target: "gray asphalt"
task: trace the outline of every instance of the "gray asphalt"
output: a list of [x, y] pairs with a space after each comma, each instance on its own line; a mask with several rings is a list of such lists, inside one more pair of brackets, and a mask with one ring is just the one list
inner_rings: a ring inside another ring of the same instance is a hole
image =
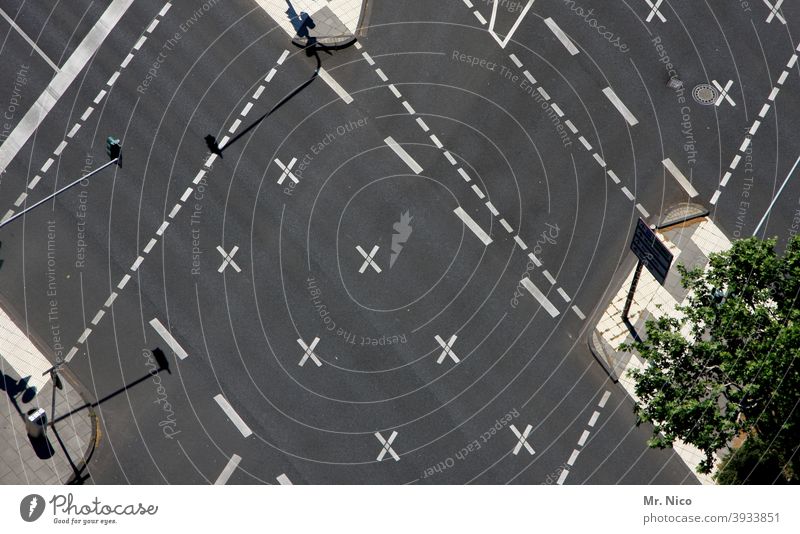
[[[0, 231], [2, 263], [0, 290], [26, 320], [28, 330], [64, 356], [89, 325], [93, 330], [69, 366], [100, 403], [101, 441], [88, 467], [94, 483], [212, 483], [234, 453], [243, 458], [229, 483], [274, 483], [283, 472], [295, 483], [553, 483], [577, 449], [566, 484], [689, 484], [697, 481], [673, 451], [648, 449], [649, 427], [635, 425], [631, 401], [592, 357], [586, 342], [594, 315], [609, 299], [622, 268], [631, 267], [627, 243], [643, 206], [650, 224], [690, 197], [660, 164], [669, 156], [693, 182], [698, 198], [730, 237], [750, 236], [795, 161], [796, 66], [753, 141], [751, 174], [742, 162], [712, 206], [717, 185], [795, 48], [789, 30], [800, 14], [783, 7], [789, 24], [766, 23], [766, 8], [716, 10], [687, 1], [662, 5], [668, 23], [644, 21], [649, 10], [643, 1], [612, 7], [600, 2], [583, 2], [628, 48], [623, 53], [559, 0], [539, 0], [503, 50], [462, 1], [451, 0], [446, 10], [431, 2], [372, 3], [367, 30], [356, 46], [318, 55], [324, 67], [355, 99], [347, 105], [318, 77], [223, 152], [172, 220], [168, 214], [206, 162], [205, 135], [223, 137], [237, 118], [242, 131], [312, 77], [316, 66], [254, 2], [239, 0], [214, 7], [183, 32], [198, 5], [176, 2], [36, 189], [31, 201], [106, 161], [103, 142], [112, 134], [122, 139], [124, 163]], [[164, 3], [137, 1], [1, 179], [0, 210], [5, 213], [97, 94]], [[800, 190], [791, 179], [773, 208], [765, 232], [786, 241]], [[522, 83], [526, 69], [578, 130], [566, 144], [550, 115]], [[700, 105], [690, 90], [711, 80], [732, 81], [735, 105]], [[652, 42], [659, 36], [687, 88], [680, 104]], [[69, 16], [39, 45], [54, 57], [71, 47]], [[2, 69], [11, 76], [27, 49], [9, 33]], [[180, 361], [148, 323], [157, 317], [190, 355]], [[213, 399], [222, 393], [254, 433], [245, 439]], [[514, 293], [527, 275], [560, 312], [552, 317], [528, 292]], [[601, 91], [610, 85], [640, 122], [631, 128]], [[486, 247], [453, 213], [461, 206], [494, 240]], [[413, 229], [392, 263], [392, 236], [406, 211]], [[573, 39], [580, 53], [572, 57], [544, 23], [549, 16]], [[166, 219], [172, 222], [135, 273], [130, 267]], [[423, 169], [417, 174], [383, 142], [391, 135]], [[48, 14], [21, 11], [19, 24], [34, 34]], [[155, 348], [167, 353], [171, 371], [149, 375]], [[239, 114], [274, 66], [277, 72], [245, 118]], [[275, 162], [295, 159], [298, 182], [292, 189]], [[49, 79], [39, 73], [26, 94], [28, 106]], [[90, 323], [114, 291], [119, 296], [97, 327]], [[459, 363], [441, 356], [437, 335], [452, 344]], [[378, 274], [356, 251], [377, 247]], [[385, 454], [375, 432], [389, 438], [400, 462]], [[299, 366], [304, 350], [317, 336], [316, 356]], [[510, 425], [523, 432], [535, 455], [520, 447]], [[597, 164], [595, 152], [617, 173], [618, 185]], [[237, 252], [222, 274], [220, 248]], [[512, 26], [515, 17], [499, 10], [498, 28]], [[175, 33], [182, 34], [178, 46], [163, 48]], [[122, 291], [116, 287], [126, 272], [133, 276]], [[523, 252], [513, 239], [517, 233], [530, 249]], [[527, 265], [532, 249], [543, 266]], [[474, 6], [488, 19], [491, 11], [478, 1]], [[429, 134], [444, 144], [453, 165]], [[90, 6], [85, 21], [100, 15]]]

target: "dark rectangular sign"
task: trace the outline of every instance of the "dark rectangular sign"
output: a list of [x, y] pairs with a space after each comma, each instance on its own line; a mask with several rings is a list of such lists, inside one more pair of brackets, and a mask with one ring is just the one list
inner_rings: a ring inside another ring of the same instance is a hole
[[638, 221], [631, 245], [631, 249], [637, 257], [660, 284], [664, 284], [665, 280], [673, 259], [673, 255], [667, 248], [658, 238], [654, 231], [640, 218]]

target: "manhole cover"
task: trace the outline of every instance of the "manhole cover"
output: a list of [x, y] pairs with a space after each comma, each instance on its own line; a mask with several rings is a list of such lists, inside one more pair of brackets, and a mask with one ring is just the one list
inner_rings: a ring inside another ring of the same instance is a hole
[[709, 105], [714, 104], [719, 95], [717, 90], [711, 84], [699, 84], [693, 89], [692, 94], [693, 98], [700, 104], [705, 105]]

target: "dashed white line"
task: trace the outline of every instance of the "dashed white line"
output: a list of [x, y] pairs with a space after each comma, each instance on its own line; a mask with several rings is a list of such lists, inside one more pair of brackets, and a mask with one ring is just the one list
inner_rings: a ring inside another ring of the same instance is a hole
[[459, 206], [453, 211], [462, 221], [478, 238], [486, 247], [493, 242], [489, 236], [476, 222], [476, 221]]
[[363, 54], [362, 55], [367, 62], [370, 66], [374, 66], [375, 64], [375, 62], [369, 54], [365, 51], [361, 53]]
[[443, 145], [436, 135], [431, 135], [430, 138], [439, 149], [443, 148]]
[[288, 57], [290, 53], [288, 50], [284, 50], [281, 55], [277, 61], [277, 65], [282, 65], [284, 62]]
[[473, 183], [472, 188], [473, 191], [481, 200], [486, 197], [485, 196], [478, 186], [474, 184]]
[[279, 483], [281, 485], [287, 485], [289, 486], [294, 485], [293, 484], [286, 474], [282, 474], [275, 478]]
[[94, 110], [94, 108], [90, 106], [85, 111], [81, 117], [81, 121], [85, 122], [92, 113]]
[[143, 256], [138, 256], [137, 258], [132, 265], [130, 269], [132, 271], [136, 272], [144, 260]]
[[429, 130], [429, 128], [422, 118], [417, 117], [416, 121], [423, 130], [424, 132], [428, 132]]
[[554, 277], [550, 274], [548, 270], [544, 269], [542, 273], [551, 285], [555, 285], [556, 281]]
[[74, 136], [81, 127], [81, 123], [76, 123], [67, 135], [67, 138], [73, 138]]
[[561, 297], [562, 297], [565, 302], [570, 302], [570, 300], [571, 300], [569, 296], [563, 289], [564, 288], [559, 287], [557, 290], [557, 291]]
[[180, 199], [181, 202], [185, 202], [193, 192], [193, 188], [191, 187], [187, 187], [187, 188], [183, 194]]
[[514, 238], [515, 241], [518, 245], [525, 252], [528, 248], [526, 244], [521, 238], [518, 234]]
[[219, 394], [214, 397], [214, 399], [223, 411], [233, 423], [245, 438], [249, 437], [252, 433], [252, 431], [236, 412], [227, 400], [220, 394]]
[[146, 43], [147, 37], [145, 36], [141, 36], [140, 38], [134, 46], [133, 48], [136, 50], [139, 50], [144, 43], [145, 41]]
[[144, 249], [144, 253], [148, 255], [157, 242], [157, 239], [153, 238], [151, 238], [151, 239], [145, 247]]
[[107, 308], [111, 306], [116, 299], [118, 295], [116, 292], [112, 292], [111, 294], [104, 304], [105, 305], [103, 306]]
[[388, 80], [388, 78], [380, 68], [379, 68], [375, 70], [376, 74], [380, 77], [382, 81], [387, 82]]
[[168, 2], [168, 4], [167, 2], [159, 13], [159, 16], [162, 17], [168, 12], [171, 7], [172, 4]]
[[578, 439], [578, 444], [579, 446], [583, 446], [591, 433], [587, 430], [584, 430], [579, 440]]
[[622, 193], [631, 201], [634, 201], [635, 197], [634, 196], [625, 185], [621, 189]]
[[507, 221], [503, 218], [499, 221], [504, 228], [508, 233], [513, 233], [513, 229]]
[[119, 283], [117, 287], [121, 290], [126, 286], [131, 277], [129, 274], [125, 274]]
[[95, 316], [92, 320], [91, 323], [92, 325], [96, 326], [105, 314], [105, 311], [102, 309], [97, 312]]
[[483, 25], [486, 25], [487, 23], [486, 19], [483, 17], [481, 13], [476, 10], [473, 12], [478, 21]]
[[575, 314], [582, 320], [585, 320], [586, 318], [585, 314], [580, 310], [577, 305], [573, 305], [571, 309], [572, 309]]
[[458, 172], [466, 182], [470, 182], [471, 180], [468, 174], [462, 169], [464, 168], [458, 168]]
[[516, 67], [521, 68], [523, 65], [521, 61], [519, 60], [515, 54], [511, 53], [510, 55], [509, 53], [509, 57], [516, 66]]
[[113, 86], [120, 74], [120, 71], [115, 71], [109, 79], [106, 84], [108, 87]]
[[445, 151], [444, 154], [445, 156], [451, 164], [451, 165], [455, 165], [458, 163], [457, 162], [454, 157], [453, 157], [449, 151]]
[[169, 225], [169, 221], [163, 221], [156, 233], [159, 236], [163, 235], [164, 232]]
[[93, 102], [95, 103], [93, 104], [98, 104], [107, 93], [105, 89], [101, 90], [95, 98]]
[[154, 19], [151, 23], [149, 27], [146, 29], [146, 33], [152, 33], [152, 31], [156, 28], [159, 23], [159, 21], [158, 19]]
[[241, 457], [235, 454], [229, 459], [229, 460], [223, 470], [215, 481], [214, 485], [225, 485], [231, 476], [238, 466], [241, 460]]
[[31, 189], [35, 188], [35, 187], [41, 179], [41, 176], [37, 174], [34, 178], [28, 185], [28, 188]]
[[248, 102], [241, 112], [240, 113], [241, 116], [245, 116], [249, 113], [253, 106], [253, 102]]
[[257, 89], [253, 95], [253, 99], [255, 100], [259, 99], [265, 89], [265, 85], [260, 85]]
[[610, 391], [606, 391], [601, 399], [598, 404], [599, 407], [603, 408], [606, 404], [611, 394], [611, 392]]
[[545, 23], [551, 31], [568, 51], [572, 56], [576, 55], [580, 52], [570, 39], [556, 23], [553, 19], [548, 17], [544, 21]]
[[594, 427], [598, 419], [600, 414], [598, 411], [594, 411], [588, 423], [589, 428], [590, 427]]
[[568, 467], [569, 466], [573, 466], [575, 462], [576, 461], [580, 451], [576, 449], [574, 449], [567, 462]]
[[51, 167], [54, 162], [53, 158], [48, 158], [48, 159], [42, 166], [40, 170], [41, 173], [45, 174], [50, 167]]
[[489, 209], [493, 216], [498, 216], [499, 214], [498, 210], [495, 207], [490, 201], [487, 201], [486, 204], [487, 208]]
[[402, 97], [402, 95], [398, 89], [396, 88], [394, 84], [389, 84], [389, 88], [397, 99]]
[[78, 344], [81, 344], [85, 342], [85, 341], [91, 333], [92, 329], [87, 327], [83, 332], [79, 338], [78, 340]]

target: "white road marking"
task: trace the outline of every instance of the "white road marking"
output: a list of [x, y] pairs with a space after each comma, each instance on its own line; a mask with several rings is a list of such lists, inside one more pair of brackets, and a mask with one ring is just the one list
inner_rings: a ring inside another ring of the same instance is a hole
[[579, 440], [578, 439], [578, 444], [579, 446], [583, 446], [591, 433], [587, 430], [584, 430]]
[[681, 187], [685, 189], [689, 196], [693, 198], [699, 195], [698, 191], [693, 186], [685, 176], [677, 167], [670, 158], [667, 158], [662, 161], [663, 166], [672, 174]]
[[568, 467], [569, 466], [573, 466], [575, 461], [576, 461], [580, 451], [576, 449], [574, 449], [567, 462]]
[[518, 245], [523, 251], [526, 251], [528, 248], [524, 241], [523, 241], [519, 235], [517, 235], [513, 237], [515, 241]]
[[615, 184], [619, 184], [620, 180], [613, 170], [609, 169], [607, 171], [608, 176], [613, 180]]
[[91, 115], [94, 110], [94, 108], [90, 106], [90, 107], [87, 108], [81, 117], [82, 122], [83, 121], [86, 121], [90, 115]]
[[611, 394], [611, 392], [610, 391], [606, 391], [601, 399], [598, 404], [599, 407], [603, 408], [606, 404]]
[[282, 169], [282, 174], [278, 180], [277, 179], [277, 184], [281, 185], [287, 176], [295, 183], [299, 183], [299, 179], [291, 172], [293, 168], [297, 161], [297, 158], [292, 158], [288, 165], [284, 165], [278, 158], [273, 161]]
[[145, 42], [146, 42], [147, 38], [146, 36], [141, 36], [134, 46], [133, 48], [138, 51]]
[[28, 188], [32, 190], [38, 183], [41, 179], [41, 176], [37, 174], [34, 178], [28, 185]]
[[621, 189], [621, 190], [626, 197], [630, 200], [633, 201], [635, 198], [633, 194], [631, 193], [627, 187], [623, 186]]
[[156, 233], [159, 236], [163, 235], [164, 232], [169, 225], [170, 223], [167, 221], [163, 221]]
[[319, 73], [320, 76], [346, 104], [352, 103], [354, 99], [324, 68], [320, 68]]
[[162, 338], [176, 355], [182, 360], [188, 357], [188, 354], [168, 330], [157, 318], [153, 318], [149, 323]]
[[782, 85], [785, 81], [788, 76], [788, 71], [784, 70], [778, 79], [777, 82], [778, 85]]
[[650, 6], [651, 10], [646, 18], [646, 22], [651, 22], [654, 16], [658, 16], [663, 24], [668, 21], [658, 9], [663, 2], [663, 0], [656, 0], [655, 4], [649, 0], [644, 1]]
[[77, 347], [73, 347], [67, 354], [65, 358], [65, 363], [69, 363], [77, 353], [78, 352], [78, 348]]
[[594, 152], [593, 156], [600, 166], [604, 168], [606, 167], [606, 163], [599, 154], [595, 153]]
[[136, 272], [144, 260], [143, 256], [138, 256], [136, 260], [134, 262], [131, 267], [130, 270]]
[[248, 426], [236, 412], [227, 400], [220, 394], [219, 394], [214, 397], [214, 399], [224, 412], [245, 438], [249, 437], [252, 433], [252, 431]]
[[157, 243], [157, 239], [153, 238], [151, 238], [151, 239], [146, 246], [143, 251], [145, 254], [149, 254], [149, 253], [155, 245]]
[[429, 130], [429, 128], [422, 118], [417, 118], [416, 121], [423, 130], [424, 132], [428, 132]]
[[235, 119], [237, 120], [233, 123], [229, 129], [229, 133], [233, 134], [236, 130], [241, 124], [242, 123], [241, 119]]
[[471, 188], [472, 188], [473, 192], [481, 199], [485, 198], [485, 196], [478, 186], [474, 183]]
[[773, 207], [776, 202], [781, 195], [783, 190], [799, 164], [800, 164], [800, 155], [789, 172], [786, 177], [780, 188], [775, 195], [763, 217], [761, 219], [758, 225], [754, 231], [753, 236], [757, 235], [758, 232], [763, 224], [767, 218]]
[[553, 317], [559, 316], [559, 312], [546, 296], [534, 285], [528, 277], [524, 277], [521, 281], [521, 283], [550, 315]]
[[415, 110], [413, 108], [408, 102], [404, 100], [402, 103], [402, 104], [408, 112], [409, 114], [413, 115], [415, 114]]
[[125, 287], [131, 278], [130, 274], [125, 274], [119, 283], [117, 287], [121, 290]]
[[524, 446], [531, 455], [535, 455], [535, 451], [527, 441], [527, 437], [528, 438], [532, 430], [532, 425], [527, 425], [524, 432], [520, 433], [518, 429], [512, 423], [509, 427], [519, 440], [513, 449], [512, 454], [517, 455]]
[[475, 16], [482, 25], [486, 25], [487, 21], [486, 20], [481, 13], [476, 10], [476, 11], [473, 12]]
[[716, 80], [712, 80], [712, 84], [717, 88], [719, 92], [719, 96], [715, 102], [715, 106], [719, 106], [723, 100], [727, 100], [731, 105], [735, 107], [736, 105], [735, 103], [728, 93], [730, 89], [733, 84], [733, 80], [729, 80], [726, 84], [724, 88]]
[[779, 11], [784, 0], [777, 0], [774, 5], [767, 0], [763, 0], [766, 5], [770, 10], [770, 13], [765, 21], [770, 24], [773, 18], [777, 18], [782, 24], [786, 25], [786, 20]]
[[169, 1], [168, 4], [167, 2], [159, 13], [160, 18], [161, 17], [164, 17], [171, 7], [172, 5]]
[[764, 104], [762, 107], [762, 108], [759, 113], [759, 117], [763, 119], [769, 110], [770, 109], [770, 105], [768, 104]]
[[598, 411], [594, 411], [588, 423], [589, 428], [590, 427], [594, 427], [598, 419], [600, 414]]
[[584, 314], [577, 305], [573, 305], [571, 309], [572, 309], [575, 314], [582, 320], [586, 320], [586, 316]]
[[363, 54], [362, 55], [367, 62], [370, 66], [374, 66], [375, 64], [375, 62], [369, 54], [365, 51], [361, 53]]
[[509, 57], [516, 66], [516, 67], [521, 68], [523, 65], [521, 61], [519, 60], [515, 54], [511, 53], [510, 55], [509, 53]]
[[561, 297], [562, 297], [565, 302], [569, 302], [571, 300], [569, 296], [563, 289], [564, 288], [559, 287], [557, 290], [557, 291]]
[[322, 362], [318, 358], [314, 352], [315, 348], [321, 339], [316, 336], [309, 346], [301, 339], [297, 339], [297, 342], [301, 347], [304, 350], [304, 354], [298, 365], [302, 367], [309, 358], [318, 366], [316, 367], [322, 367]]
[[565, 121], [565, 123], [568, 127], [572, 133], [576, 134], [578, 133], [578, 129], [575, 127], [571, 120], [569, 120], [569, 119]]
[[374, 260], [375, 255], [379, 249], [378, 245], [373, 246], [371, 251], [368, 255], [366, 252], [360, 245], [356, 245], [356, 250], [364, 257], [364, 261], [359, 270], [359, 273], [362, 274], [366, 271], [367, 267], [372, 267], [377, 273], [381, 273], [383, 271], [381, 269]]
[[636, 206], [637, 210], [641, 213], [644, 218], [648, 218], [651, 214], [639, 203], [637, 203]]
[[38, 46], [15, 22], [12, 18], [7, 15], [3, 9], [0, 9], [0, 14], [10, 25], [44, 60], [55, 72], [59, 72], [59, 68]]
[[761, 122], [762, 121], [757, 120], [756, 119], [748, 132], [750, 135], [754, 135], [757, 131], [760, 126]]
[[397, 431], [393, 431], [388, 440], [384, 439], [380, 432], [375, 432], [375, 437], [380, 441], [382, 445], [382, 449], [377, 458], [377, 461], [382, 461], [385, 456], [387, 452], [396, 460], [394, 461], [399, 461], [400, 458], [391, 446], [391, 445], [399, 433]]
[[152, 31], [156, 28], [160, 21], [158, 19], [154, 19], [151, 23], [149, 27], [146, 29], [146, 33], [152, 33]]
[[545, 269], [542, 273], [552, 286], [556, 284], [556, 282], [555, 278], [551, 275], [549, 271]]
[[55, 150], [54, 153], [56, 156], [60, 156], [64, 149], [67, 145], [67, 141], [64, 140], [63, 139]]
[[279, 483], [281, 485], [289, 485], [289, 486], [293, 485], [293, 484], [286, 474], [282, 474], [275, 478]]
[[411, 169], [416, 174], [420, 174], [423, 170], [422, 168], [405, 149], [401, 146], [390, 136], [383, 140]]
[[607, 87], [602, 91], [618, 111], [625, 119], [630, 126], [635, 126], [639, 122], [627, 107], [610, 87]]
[[233, 256], [238, 252], [239, 248], [237, 245], [232, 248], [230, 253], [227, 253], [221, 246], [217, 246], [216, 248], [223, 258], [223, 262], [218, 269], [218, 272], [221, 273], [226, 270], [228, 265], [232, 266], [236, 272], [241, 272], [241, 269], [233, 259]]
[[170, 219], [174, 219], [175, 216], [178, 212], [181, 209], [182, 205], [178, 203], [172, 209], [168, 216], [169, 216]]
[[430, 135], [430, 138], [439, 149], [443, 148], [443, 145], [436, 135]]
[[290, 53], [288, 50], [284, 50], [281, 55], [277, 61], [277, 65], [282, 65], [284, 62], [288, 57]]
[[[520, 14], [508, 33], [502, 41], [494, 30], [499, 0], [494, 0], [488, 30], [491, 36], [500, 44], [501, 48], [505, 48], [512, 38], [514, 34], [529, 11], [535, 0], [529, 0], [527, 4]], [[482, 24], [486, 23], [482, 16], [478, 18], [482, 20]], [[476, 16], [480, 15], [475, 11]]]
[[444, 154], [445, 156], [451, 164], [451, 165], [455, 165], [458, 163], [457, 162], [454, 157], [453, 157], [449, 151], [445, 151]]
[[394, 84], [389, 84], [389, 88], [397, 99], [402, 97], [402, 95], [399, 90], [398, 90]]
[[587, 151], [592, 151], [592, 147], [590, 143], [588, 142], [584, 136], [579, 136], [579, 140], [583, 146], [584, 146]]
[[569, 38], [557, 24], [552, 18], [549, 17], [544, 20], [545, 23], [551, 31], [568, 51], [572, 56], [577, 55], [579, 51]]
[[183, 194], [180, 198], [180, 202], [186, 202], [186, 201], [192, 193], [193, 192], [193, 188], [191, 187], [187, 187]]
[[462, 169], [464, 168], [460, 168], [459, 167], [458, 172], [466, 182], [470, 182], [471, 180], [468, 174]]
[[456, 354], [453, 352], [452, 347], [457, 339], [457, 335], [452, 335], [446, 343], [438, 334], [435, 335], [435, 339], [439, 345], [444, 349], [437, 360], [437, 364], [441, 364], [448, 355], [455, 363], [459, 363], [460, 361]]
[[490, 211], [494, 216], [498, 216], [499, 214], [498, 210], [495, 207], [490, 201], [487, 201], [486, 204], [485, 204]]
[[774, 87], [771, 92], [767, 99], [770, 101], [774, 101], [779, 91], [779, 89], [778, 87]]
[[105, 314], [105, 310], [101, 309], [96, 314], [94, 318], [92, 319], [91, 324], [94, 326], [96, 326]]
[[78, 339], [78, 344], [83, 344], [91, 333], [92, 329], [87, 327]]
[[207, 172], [206, 170], [202, 169], [197, 173], [197, 174], [193, 180], [193, 185], [198, 185], [199, 183], [203, 178]]
[[388, 80], [388, 78], [382, 70], [382, 69], [379, 68], [375, 70], [376, 74], [380, 77], [382, 81], [387, 82]]
[[710, 200], [710, 204], [715, 205], [721, 195], [721, 190], [716, 190], [711, 199]]
[[513, 229], [507, 221], [503, 218], [501, 220], [500, 218], [500, 223], [508, 233], [513, 233]]
[[268, 73], [264, 79], [266, 83], [270, 82], [277, 72], [276, 68], [273, 67]]
[[249, 113], [253, 106], [253, 104], [252, 102], [248, 102], [247, 104], [240, 113], [241, 116], [247, 116], [248, 112]]
[[98, 104], [107, 93], [106, 90], [102, 89], [95, 98], [93, 102], [95, 103], [93, 104]]
[[231, 476], [238, 466], [241, 460], [241, 457], [235, 454], [230, 458], [225, 467], [218, 477], [214, 483], [214, 485], [225, 485]]
[[557, 485], [562, 485], [566, 478], [569, 473], [568, 469], [564, 469], [561, 473], [557, 481]]
[[453, 211], [462, 221], [478, 238], [483, 244], [487, 246], [492, 243], [492, 240], [486, 232], [477, 224], [475, 220], [471, 217], [459, 206]]
[[541, 267], [542, 265], [541, 261], [538, 258], [535, 254], [531, 253], [528, 254], [529, 259], [531, 259], [537, 267]]
[[51, 110], [83, 69], [86, 64], [132, 4], [134, 0], [114, 0], [53, 78], [48, 85], [0, 147], [0, 172], [4, 171], [31, 136], [40, 126]]
[[260, 85], [254, 93], [252, 98], [255, 100], [259, 99], [265, 89], [265, 85]]
[[116, 292], [112, 292], [111, 294], [104, 304], [105, 305], [103, 306], [107, 308], [111, 306], [116, 299], [118, 295]]
[[28, 194], [27, 192], [22, 192], [14, 203], [14, 207], [19, 207], [25, 200], [27, 198]]
[[80, 129], [81, 125], [80, 123], [76, 123], [67, 135], [68, 138], [72, 139], [79, 129]]
[[[530, 72], [527, 69], [523, 71], [523, 73], [527, 79], [528, 79], [531, 84], [535, 85], [537, 82], [536, 80]], [[555, 106], [550, 106], [553, 107], [555, 110]], [[563, 116], [563, 113], [562, 115], [559, 116]]]

